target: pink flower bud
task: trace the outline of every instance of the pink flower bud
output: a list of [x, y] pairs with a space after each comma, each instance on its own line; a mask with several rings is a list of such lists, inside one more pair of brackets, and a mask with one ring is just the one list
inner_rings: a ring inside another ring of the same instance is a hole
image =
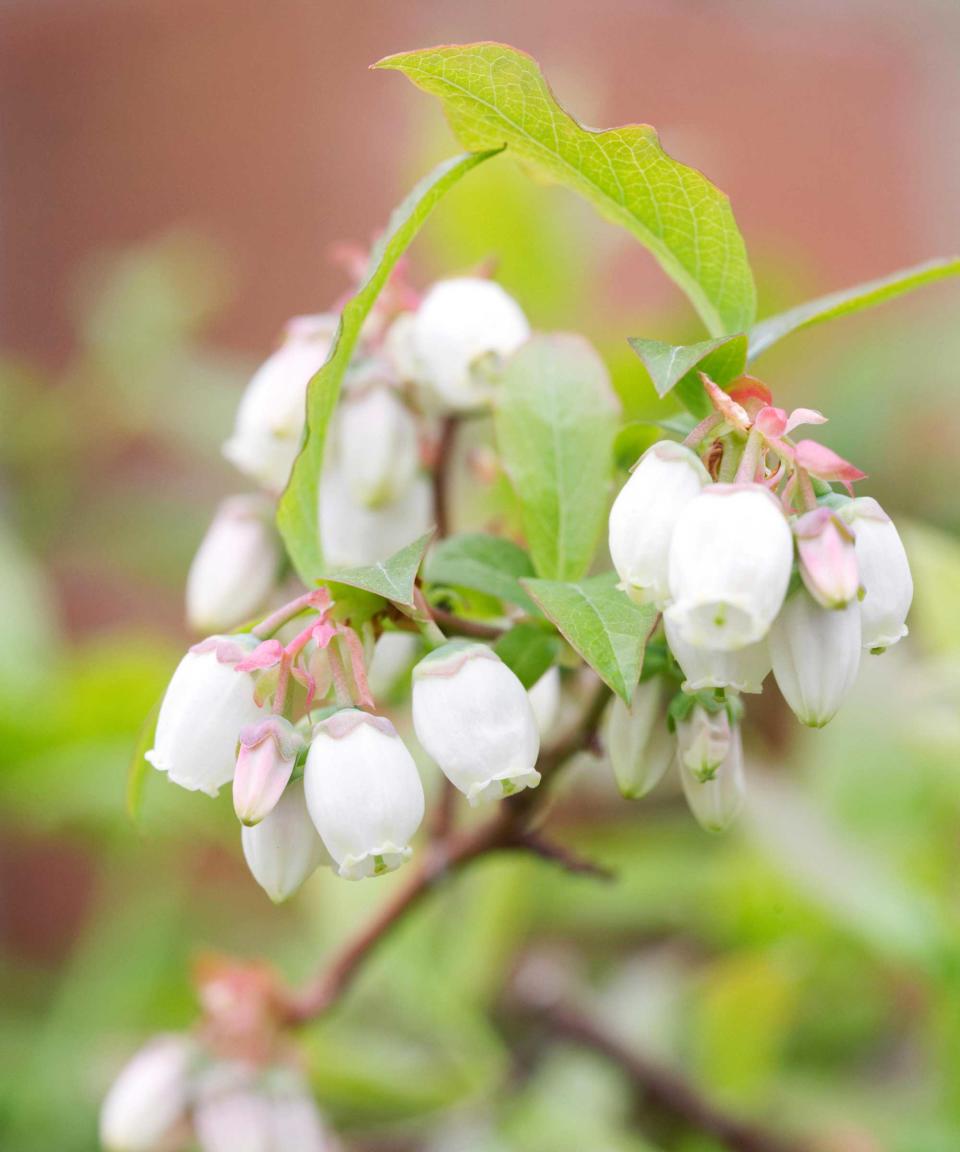
[[829, 508], [821, 507], [803, 515], [793, 525], [800, 565], [800, 574], [807, 589], [815, 600], [825, 608], [840, 609], [856, 597], [859, 585], [859, 571], [854, 544], [854, 537], [848, 526]]
[[253, 826], [265, 817], [275, 806], [290, 779], [298, 752], [305, 745], [300, 735], [289, 721], [279, 716], [272, 716], [261, 723], [244, 728], [240, 734], [240, 744], [233, 784], [233, 796], [235, 812], [243, 824]]

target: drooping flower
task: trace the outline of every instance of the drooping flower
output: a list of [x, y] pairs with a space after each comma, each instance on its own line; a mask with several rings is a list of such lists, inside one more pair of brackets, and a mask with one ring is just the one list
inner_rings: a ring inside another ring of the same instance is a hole
[[420, 376], [443, 408], [452, 411], [466, 411], [482, 407], [489, 403], [489, 390], [471, 369], [477, 361], [488, 353], [507, 357], [529, 338], [530, 327], [519, 305], [495, 282], [480, 278], [464, 277], [439, 281], [429, 290], [415, 315], [412, 337], [413, 353]]
[[691, 811], [703, 828], [710, 832], [722, 832], [731, 825], [742, 807], [745, 788], [740, 723], [732, 722], [726, 709], [709, 712], [698, 703], [684, 720], [677, 720], [677, 754], [682, 786]]
[[841, 509], [841, 515], [854, 531], [856, 555], [863, 594], [860, 604], [863, 646], [871, 650], [882, 650], [891, 646], [908, 634], [906, 619], [913, 599], [913, 580], [905, 548], [893, 522], [874, 498], [856, 498]]
[[668, 563], [670, 544], [679, 514], [710, 481], [710, 476], [697, 455], [689, 447], [669, 441], [661, 441], [653, 446], [643, 455], [614, 502], [609, 519], [609, 550], [623, 587], [635, 601], [662, 604], [669, 598]]
[[316, 316], [298, 317], [288, 324], [283, 343], [259, 368], [250, 382], [239, 406], [233, 434], [223, 447], [223, 453], [231, 463], [274, 493], [279, 493], [287, 483], [292, 465], [299, 451], [305, 421], [306, 393], [308, 382], [326, 360], [337, 328], [337, 316], [323, 314]]
[[536, 769], [540, 741], [534, 710], [519, 678], [488, 648], [481, 644], [453, 641], [429, 654], [414, 668], [412, 708], [415, 731], [422, 746], [450, 780], [474, 804], [486, 799], [495, 799], [538, 784], [541, 776]]
[[244, 856], [253, 876], [275, 904], [285, 901], [322, 865], [329, 865], [333, 862], [307, 810], [303, 781], [297, 780], [291, 782], [268, 814], [255, 826], [246, 826], [240, 831]]
[[673, 602], [664, 614], [684, 643], [713, 650], [737, 650], [762, 640], [781, 606], [789, 583], [793, 554], [792, 534], [778, 500], [762, 486], [755, 484], [717, 484], [708, 486], [681, 510], [670, 544], [669, 585]]
[[167, 773], [170, 780], [186, 789], [216, 795], [220, 787], [233, 779], [240, 731], [265, 719], [269, 714], [254, 698], [254, 682], [250, 674], [236, 670], [236, 664], [258, 645], [252, 636], [221, 637], [211, 638], [192, 648], [182, 659], [169, 683], [159, 711], [153, 747], [145, 757], [156, 769]]
[[326, 1127], [308, 1087], [292, 1069], [269, 1069], [258, 1076], [252, 1068], [235, 1063], [224, 1063], [214, 1067], [200, 1080], [194, 1114], [194, 1125], [200, 1152], [336, 1152], [337, 1143]]
[[254, 726], [243, 729], [239, 736], [240, 744], [233, 784], [234, 809], [241, 823], [251, 826], [256, 825], [270, 813], [283, 793], [290, 779], [298, 753], [304, 746], [303, 738], [293, 725], [283, 717], [274, 715]]
[[177, 1034], [163, 1034], [153, 1038], [126, 1064], [112, 1085], [102, 1105], [99, 1125], [101, 1143], [107, 1152], [154, 1152], [165, 1147], [186, 1121], [189, 1089], [189, 1074], [197, 1054], [196, 1044], [189, 1036]]
[[637, 799], [651, 791], [664, 775], [674, 756], [674, 742], [667, 727], [661, 679], [655, 677], [636, 686], [629, 708], [618, 695], [612, 701], [607, 714], [605, 733], [605, 743], [619, 790], [626, 799]]
[[422, 819], [424, 810], [424, 793], [414, 760], [388, 719], [354, 709], [343, 709], [316, 726], [306, 764], [304, 780], [308, 813], [342, 876], [352, 880], [379, 874], [398, 868], [411, 854], [410, 842]]
[[559, 669], [555, 666], [551, 666], [527, 691], [528, 696], [534, 715], [538, 731], [541, 739], [550, 735], [560, 715], [561, 699], [561, 679]]
[[768, 640], [776, 681], [786, 701], [801, 722], [812, 727], [823, 727], [836, 713], [856, 681], [861, 655], [861, 625], [859, 608], [855, 601], [840, 609], [828, 609], [817, 603], [804, 588], [799, 588], [785, 603], [770, 632]]
[[368, 508], [379, 508], [398, 501], [410, 486], [419, 465], [418, 433], [414, 417], [392, 387], [382, 383], [375, 383], [345, 397], [337, 415], [337, 456], [339, 466], [353, 502]]
[[855, 551], [853, 533], [836, 512], [828, 507], [820, 507], [801, 516], [794, 522], [793, 529], [796, 542], [801, 577], [811, 596], [825, 608], [840, 608], [851, 602], [857, 595], [859, 584], [859, 571]]
[[225, 500], [220, 506], [202, 541], [189, 570], [186, 591], [187, 619], [197, 632], [226, 631], [246, 622], [265, 604], [275, 583], [281, 562], [280, 544], [272, 524], [272, 507], [267, 499], [256, 496], [236, 496]]
[[673, 619], [668, 617], [665, 621], [665, 633], [670, 648], [686, 678], [682, 686], [685, 692], [691, 693], [710, 688], [726, 688], [743, 693], [761, 693], [764, 680], [772, 668], [766, 638], [739, 649], [726, 651], [696, 646], [685, 641]]
[[338, 466], [330, 465], [325, 470], [320, 487], [319, 508], [320, 533], [327, 562], [334, 566], [348, 566], [372, 564], [385, 559], [427, 531], [433, 521], [433, 503], [431, 485], [425, 476], [416, 475], [402, 495], [392, 502], [373, 509], [353, 499], [346, 477]]

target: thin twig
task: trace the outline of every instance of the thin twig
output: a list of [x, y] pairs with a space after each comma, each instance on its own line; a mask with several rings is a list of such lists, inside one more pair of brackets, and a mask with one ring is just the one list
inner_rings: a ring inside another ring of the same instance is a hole
[[457, 416], [446, 416], [442, 422], [436, 452], [436, 461], [432, 476], [434, 515], [438, 538], [441, 539], [448, 535], [450, 528], [449, 505], [449, 483], [450, 469], [459, 421]]
[[484, 640], [498, 640], [507, 629], [502, 626], [471, 619], [461, 617], [432, 605], [430, 611], [435, 621], [446, 634]]
[[591, 1017], [571, 1007], [558, 1004], [545, 1004], [525, 998], [510, 1003], [541, 1023], [554, 1037], [566, 1040], [600, 1055], [616, 1065], [629, 1079], [642, 1102], [681, 1122], [687, 1127], [709, 1137], [733, 1152], [810, 1152], [810, 1145], [736, 1116], [732, 1116], [705, 1098], [686, 1080], [676, 1072], [638, 1053], [605, 1030]]

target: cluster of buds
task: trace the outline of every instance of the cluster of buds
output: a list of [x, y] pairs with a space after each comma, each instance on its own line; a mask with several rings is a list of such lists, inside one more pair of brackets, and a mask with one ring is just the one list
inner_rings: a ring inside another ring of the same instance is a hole
[[[190, 649], [176, 669], [162, 702], [149, 762], [180, 787], [213, 795], [230, 783], [245, 857], [252, 874], [275, 902], [287, 899], [320, 865], [332, 866], [342, 878], [359, 879], [395, 870], [411, 855], [411, 842], [424, 816], [424, 791], [414, 759], [387, 716], [377, 714], [367, 679], [369, 647], [351, 627], [333, 620], [334, 603], [325, 589], [296, 598], [248, 633], [211, 637]], [[540, 782], [536, 767], [543, 714], [556, 704], [557, 681], [549, 676], [529, 695], [516, 676], [487, 645], [456, 641], [428, 653], [413, 670], [413, 720], [419, 741], [445, 775], [471, 802], [502, 797]], [[285, 630], [296, 631], [284, 644], [275, 634]]]
[[[531, 333], [519, 305], [496, 282], [475, 276], [439, 281], [421, 295], [395, 276], [366, 325], [344, 382], [344, 394], [329, 434], [318, 512], [326, 557], [331, 565], [362, 565], [382, 560], [425, 532], [433, 521], [432, 493], [426, 469], [435, 450], [439, 418], [484, 408], [490, 401], [491, 362], [514, 351]], [[297, 317], [288, 323], [279, 346], [253, 376], [239, 405], [234, 431], [222, 449], [227, 459], [264, 490], [259, 495], [231, 497], [221, 505], [193, 561], [187, 585], [187, 615], [192, 627], [201, 634], [240, 627], [270, 603], [283, 574], [282, 550], [273, 526], [274, 501], [286, 486], [303, 438], [307, 385], [328, 357], [337, 334], [336, 314]]]
[[202, 1152], [237, 1152], [241, 1149], [255, 1149], [259, 1152], [339, 1152], [340, 1146], [317, 1107], [295, 1052], [278, 1028], [272, 973], [257, 967], [226, 966], [216, 963], [202, 966], [199, 992], [205, 1016], [194, 1032], [161, 1034], [151, 1039], [121, 1069], [104, 1100], [100, 1116], [100, 1140], [106, 1152], [176, 1152], [196, 1147]]
[[[687, 799], [700, 822], [714, 831], [728, 826], [742, 801], [741, 693], [758, 693], [771, 670], [784, 699], [802, 723], [818, 729], [831, 720], [856, 681], [863, 650], [882, 652], [904, 636], [913, 589], [906, 553], [893, 523], [873, 498], [853, 498], [852, 484], [864, 474], [822, 445], [789, 435], [798, 425], [824, 423], [822, 414], [804, 408], [787, 415], [759, 381], [744, 377], [727, 394], [702, 377], [715, 410], [681, 443], [659, 442], [643, 455], [611, 508], [608, 545], [624, 591], [638, 603], [653, 604], [661, 613], [670, 662], [679, 669], [682, 690], [668, 702], [658, 679], [642, 682], [630, 707], [615, 703], [608, 724], [608, 747], [622, 791], [635, 797], [649, 791], [676, 759]], [[833, 490], [838, 481], [848, 493]]]

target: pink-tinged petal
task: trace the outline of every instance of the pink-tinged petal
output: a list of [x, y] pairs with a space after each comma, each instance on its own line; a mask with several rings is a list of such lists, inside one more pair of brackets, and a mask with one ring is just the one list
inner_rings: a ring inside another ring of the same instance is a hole
[[788, 429], [788, 420], [786, 412], [782, 409], [770, 406], [765, 406], [758, 411], [754, 418], [754, 427], [768, 439], [777, 439], [785, 435]]
[[753, 415], [762, 408], [773, 405], [772, 394], [765, 384], [752, 376], [744, 375], [735, 380], [728, 389], [728, 395]]
[[311, 630], [311, 637], [320, 649], [325, 649], [336, 634], [337, 629], [329, 620], [323, 619], [315, 624]]
[[249, 647], [245, 647], [239, 638], [235, 640], [229, 637], [214, 636], [205, 639], [190, 647], [189, 652], [200, 654], [211, 652], [215, 653], [217, 662], [223, 664], [236, 664], [239, 670], [239, 664], [250, 651]]
[[338, 633], [345, 639], [351, 660], [351, 668], [359, 706], [373, 708], [374, 701], [368, 685], [362, 644], [357, 634], [353, 629], [341, 626]]
[[798, 518], [793, 526], [796, 539], [801, 577], [812, 597], [825, 608], [840, 609], [856, 598], [860, 581], [853, 534], [831, 508], [819, 507]]
[[290, 723], [281, 717], [275, 716], [257, 725], [244, 728], [240, 735], [240, 746], [233, 783], [233, 796], [235, 812], [242, 823], [253, 826], [271, 812], [279, 800], [291, 776], [298, 751], [303, 745], [302, 739]]
[[841, 482], [852, 496], [852, 483], [865, 478], [866, 474], [842, 458], [830, 449], [812, 440], [804, 440], [797, 443], [794, 447], [793, 459], [796, 466], [823, 480]]
[[273, 638], [263, 642], [244, 659], [236, 665], [238, 671], [251, 671], [272, 668], [279, 663], [284, 654], [284, 649], [279, 640]]
[[699, 375], [713, 407], [722, 415], [726, 423], [745, 433], [750, 429], [750, 417], [746, 410], [710, 379], [706, 374], [701, 372]]
[[797, 408], [792, 411], [787, 421], [784, 434], [788, 434], [795, 428], [802, 425], [820, 425], [825, 423], [829, 420], [823, 414], [816, 410], [804, 408]]

